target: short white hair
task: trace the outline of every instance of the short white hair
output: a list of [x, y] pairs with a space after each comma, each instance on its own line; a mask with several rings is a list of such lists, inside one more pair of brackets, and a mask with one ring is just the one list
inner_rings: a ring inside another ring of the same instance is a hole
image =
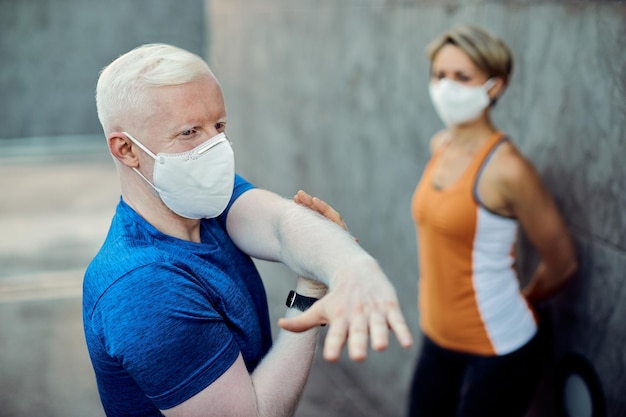
[[138, 47], [120, 56], [101, 71], [96, 90], [96, 101], [98, 117], [105, 133], [123, 129], [125, 117], [130, 114], [143, 111], [147, 105], [145, 91], [152, 87], [176, 85], [188, 83], [207, 76], [215, 78], [207, 63], [199, 56], [183, 49], [168, 44], [147, 44]]

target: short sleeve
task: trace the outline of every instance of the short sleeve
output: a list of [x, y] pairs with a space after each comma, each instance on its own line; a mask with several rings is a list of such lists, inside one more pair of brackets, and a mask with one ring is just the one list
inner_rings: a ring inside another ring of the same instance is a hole
[[233, 192], [230, 200], [227, 206], [223, 212], [218, 218], [221, 224], [225, 226], [226, 217], [232, 205], [236, 200], [240, 196], [245, 192], [256, 187], [239, 175], [235, 173], [235, 178]]
[[172, 266], [156, 263], [134, 270], [111, 286], [99, 301], [93, 317], [93, 322], [108, 354], [115, 358], [131, 376], [135, 382], [159, 409], [166, 409], [178, 405], [207, 387], [226, 371], [235, 361], [239, 353], [238, 346], [219, 313], [215, 309], [211, 291], [185, 272]]

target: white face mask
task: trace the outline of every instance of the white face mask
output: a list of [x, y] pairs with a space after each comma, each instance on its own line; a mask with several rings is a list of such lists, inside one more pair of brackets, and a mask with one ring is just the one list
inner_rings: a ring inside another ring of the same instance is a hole
[[134, 167], [133, 169], [156, 190], [163, 203], [171, 210], [180, 216], [191, 219], [212, 218], [219, 216], [224, 210], [228, 204], [232, 195], [234, 184], [234, 154], [229, 142], [224, 133], [220, 133], [192, 150], [177, 154], [160, 153], [156, 155], [129, 134], [124, 132], [127, 137], [155, 160], [153, 175], [154, 185]]
[[446, 78], [444, 78], [436, 82], [429, 85], [430, 96], [436, 111], [441, 119], [447, 126], [460, 124], [476, 120], [489, 105], [491, 100], [487, 92], [495, 83], [495, 79], [490, 79], [482, 86], [469, 87]]

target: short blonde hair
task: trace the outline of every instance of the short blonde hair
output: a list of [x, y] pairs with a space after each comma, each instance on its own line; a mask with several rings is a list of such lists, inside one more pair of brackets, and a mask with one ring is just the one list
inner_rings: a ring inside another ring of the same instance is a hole
[[489, 32], [479, 27], [468, 25], [462, 25], [453, 28], [443, 33], [428, 45], [427, 50], [428, 57], [432, 63], [436, 56], [444, 45], [451, 44], [456, 46], [465, 52], [473, 63], [490, 78], [495, 77], [499, 77], [503, 79], [505, 84], [508, 84], [513, 68], [513, 55], [506, 43]]
[[147, 44], [138, 47], [120, 56], [102, 70], [96, 87], [96, 103], [99, 120], [106, 134], [122, 128], [126, 116], [145, 110], [148, 104], [145, 92], [148, 88], [154, 87], [185, 84], [206, 76], [215, 78], [207, 63], [200, 57], [183, 49], [165, 44]]

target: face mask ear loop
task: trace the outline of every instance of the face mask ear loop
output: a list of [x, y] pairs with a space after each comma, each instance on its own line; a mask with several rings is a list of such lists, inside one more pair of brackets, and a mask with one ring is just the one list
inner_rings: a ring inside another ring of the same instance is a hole
[[[157, 160], [157, 156], [148, 149], [142, 144], [133, 137], [133, 136], [126, 132], [121, 132], [123, 133], [135, 144], [146, 153], [154, 159]], [[140, 172], [137, 168], [133, 167], [132, 169], [158, 193], [159, 193], [159, 190]]]
[[157, 156], [141, 143], [134, 138], [133, 136], [126, 132], [121, 132], [123, 133], [136, 145], [155, 160], [157, 160]]
[[154, 186], [137, 168], [133, 167], [132, 169], [147, 183], [158, 193], [159, 193], [159, 189]]
[[495, 105], [498, 98], [497, 96], [493, 98], [489, 97], [489, 90], [493, 87], [494, 87], [496, 83], [496, 79], [492, 77], [493, 78], [488, 79], [483, 86], [485, 90], [485, 93], [488, 95], [490, 103], [490, 107], [496, 106]]

